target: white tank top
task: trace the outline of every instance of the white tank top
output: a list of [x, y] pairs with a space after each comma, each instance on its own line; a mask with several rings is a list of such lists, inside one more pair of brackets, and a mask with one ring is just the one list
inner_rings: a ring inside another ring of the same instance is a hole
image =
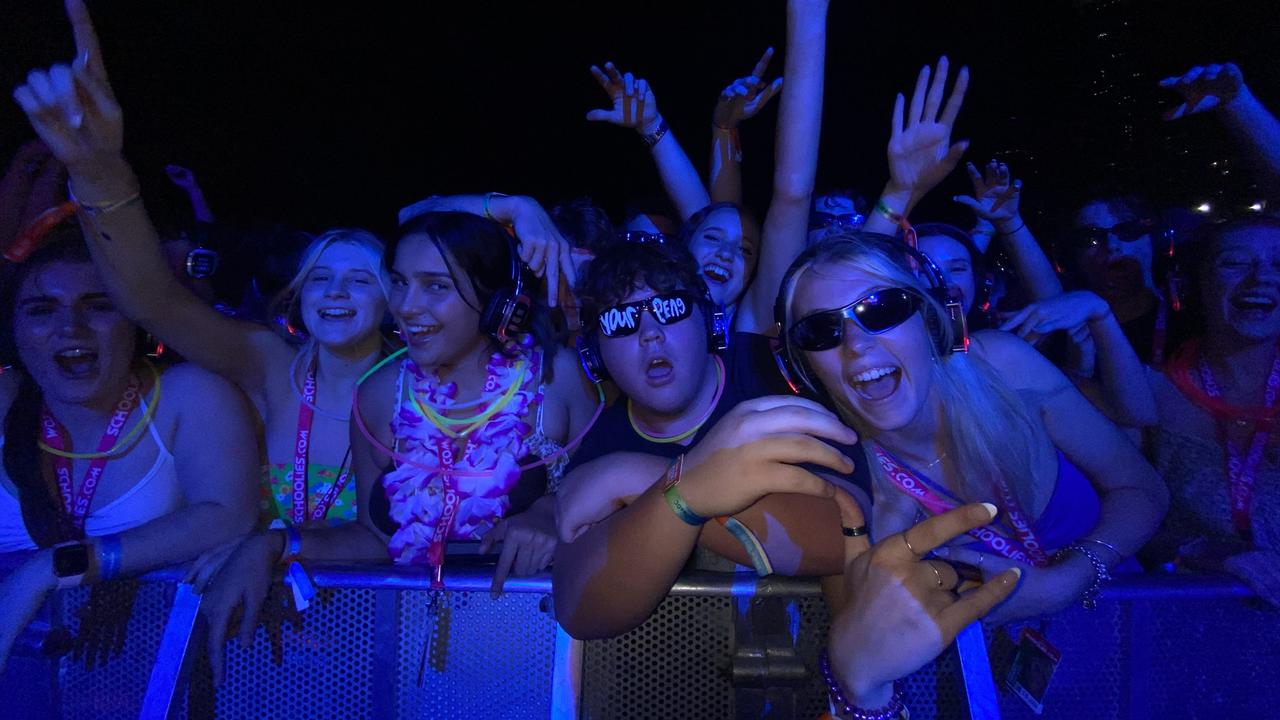
[[[98, 536], [122, 532], [173, 512], [183, 505], [183, 496], [176, 472], [174, 457], [158, 435], [154, 423], [149, 423], [148, 429], [159, 450], [155, 461], [147, 473], [135, 484], [114, 500], [101, 507], [91, 507], [85, 526], [87, 536]], [[0, 553], [31, 550], [37, 547], [29, 535], [24, 524], [18, 499], [4, 487], [0, 485]], [[0, 476], [8, 479], [2, 464], [0, 464]], [[0, 450], [5, 439], [0, 434]]]

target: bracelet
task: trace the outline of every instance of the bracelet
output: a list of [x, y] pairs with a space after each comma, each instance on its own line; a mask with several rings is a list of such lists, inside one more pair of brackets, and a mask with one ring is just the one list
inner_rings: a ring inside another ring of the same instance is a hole
[[509, 197], [505, 194], [496, 192], [489, 192], [485, 194], [483, 206], [484, 216], [491, 221], [502, 223], [491, 213], [491, 201], [493, 197]]
[[664, 118], [660, 118], [658, 126], [652, 133], [644, 134], [640, 137], [646, 147], [652, 148], [663, 138], [668, 131], [668, 126]]
[[1020, 226], [1011, 231], [998, 231], [1003, 235], [1007, 236], [1011, 236], [1022, 230], [1026, 228], [1026, 224], [1024, 220]]
[[683, 522], [691, 526], [699, 527], [708, 522], [710, 518], [704, 517], [698, 514], [691, 509], [680, 494], [677, 486], [681, 478], [684, 455], [682, 454], [671, 463], [666, 474], [663, 494], [666, 501], [678, 518]]
[[1111, 577], [1107, 567], [1096, 554], [1080, 543], [1075, 543], [1058, 551], [1054, 556], [1055, 561], [1059, 560], [1069, 551], [1076, 551], [1084, 555], [1093, 567], [1095, 574], [1093, 582], [1084, 592], [1082, 598], [1082, 606], [1088, 610], [1096, 609], [1097, 600], [1100, 595], [1103, 583], [1111, 581]]
[[294, 525], [286, 525], [280, 529], [285, 533], [285, 542], [278, 564], [283, 565], [287, 564], [300, 555], [302, 538], [299, 530]]
[[119, 573], [121, 565], [122, 546], [119, 534], [109, 534], [97, 538], [98, 544], [97, 550], [99, 566], [98, 576], [100, 581], [106, 581], [115, 578]]
[[905, 215], [897, 212], [892, 209], [880, 198], [875, 207], [875, 211], [902, 229], [904, 241], [913, 248], [916, 248], [918, 244], [918, 238], [915, 230]]
[[1122, 553], [1121, 553], [1117, 547], [1105, 541], [1097, 539], [1087, 539], [1082, 542], [1091, 542], [1109, 550], [1116, 556], [1118, 562], [1123, 560], [1126, 556]]
[[82, 210], [92, 215], [108, 214], [139, 201], [141, 197], [140, 191], [136, 190], [125, 198], [113, 201], [102, 201], [94, 203], [86, 203], [77, 199], [71, 186], [70, 182], [67, 183], [68, 199], [77, 205], [77, 209]]
[[904, 688], [902, 680], [895, 680], [893, 684], [893, 694], [888, 704], [880, 708], [866, 709], [855, 706], [847, 700], [831, 669], [826, 649], [819, 652], [819, 668], [826, 684], [835, 711], [843, 716], [855, 720], [892, 720], [908, 716], [904, 700]]

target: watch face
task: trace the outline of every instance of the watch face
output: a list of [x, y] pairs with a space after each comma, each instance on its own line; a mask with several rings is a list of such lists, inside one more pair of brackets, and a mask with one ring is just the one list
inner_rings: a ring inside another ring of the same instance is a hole
[[72, 577], [84, 574], [88, 568], [88, 546], [79, 543], [55, 547], [53, 555], [54, 574], [59, 577]]

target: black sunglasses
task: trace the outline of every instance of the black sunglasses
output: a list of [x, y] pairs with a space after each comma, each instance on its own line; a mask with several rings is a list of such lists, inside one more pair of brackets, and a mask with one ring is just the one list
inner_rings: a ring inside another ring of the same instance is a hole
[[810, 216], [808, 228], [810, 231], [824, 229], [834, 225], [844, 226], [852, 230], [857, 230], [862, 228], [866, 221], [865, 216], [857, 212], [852, 213], [836, 214], [819, 211], [813, 211]]
[[880, 334], [890, 330], [906, 321], [921, 308], [922, 299], [916, 292], [903, 288], [881, 289], [840, 308], [816, 312], [805, 317], [793, 324], [788, 332], [789, 341], [800, 350], [814, 352], [825, 351], [839, 346], [843, 339], [845, 319], [851, 320], [868, 334]]
[[1072, 233], [1073, 240], [1078, 247], [1085, 248], [1104, 245], [1107, 243], [1109, 235], [1113, 235], [1122, 242], [1134, 242], [1151, 232], [1152, 222], [1148, 220], [1134, 220], [1119, 223], [1109, 228], [1093, 226], [1074, 229]]
[[630, 336], [639, 330], [642, 311], [648, 310], [657, 322], [664, 326], [670, 325], [686, 319], [692, 314], [696, 302], [692, 295], [682, 292], [657, 293], [643, 300], [620, 303], [604, 309], [598, 313], [597, 320], [600, 331], [605, 337], [614, 338]]

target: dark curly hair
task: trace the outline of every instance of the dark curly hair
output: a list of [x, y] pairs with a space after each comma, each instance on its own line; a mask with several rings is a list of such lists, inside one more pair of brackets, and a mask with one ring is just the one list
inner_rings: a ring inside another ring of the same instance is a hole
[[[665, 242], [625, 243], [616, 244], [607, 252], [592, 259], [584, 268], [579, 279], [577, 294], [582, 305], [582, 319], [585, 329], [594, 330], [601, 310], [620, 302], [638, 285], [643, 284], [657, 292], [668, 292], [682, 290], [692, 293], [706, 304], [710, 304], [707, 286], [698, 270], [696, 260], [682, 243]], [[704, 316], [710, 307], [703, 307]]]

